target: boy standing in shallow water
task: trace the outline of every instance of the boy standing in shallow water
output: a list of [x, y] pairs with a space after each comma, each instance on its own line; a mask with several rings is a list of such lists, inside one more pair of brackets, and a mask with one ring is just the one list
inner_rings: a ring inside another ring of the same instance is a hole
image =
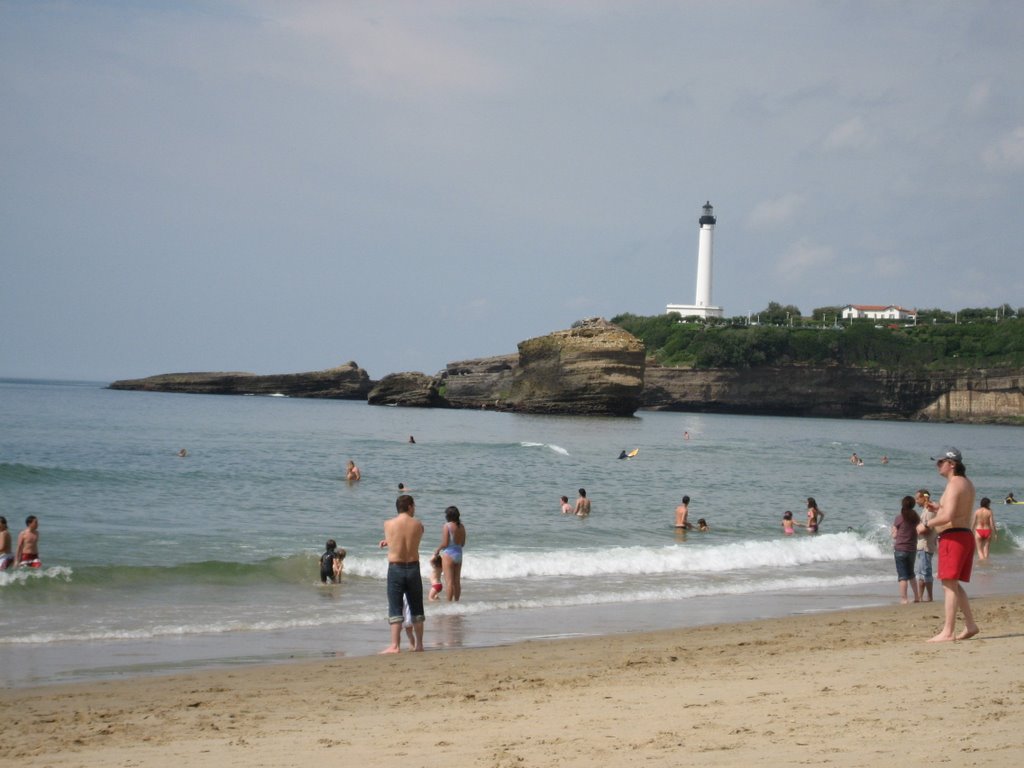
[[38, 551], [38, 520], [36, 516], [30, 514], [26, 519], [26, 528], [19, 535], [15, 559], [18, 566], [23, 566], [37, 568], [41, 567]]

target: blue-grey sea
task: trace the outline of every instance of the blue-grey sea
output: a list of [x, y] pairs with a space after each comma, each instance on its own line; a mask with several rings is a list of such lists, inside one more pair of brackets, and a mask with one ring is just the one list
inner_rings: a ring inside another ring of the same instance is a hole
[[[118, 392], [97, 383], [0, 380], [0, 508], [15, 538], [29, 513], [40, 518], [42, 569], [0, 572], [0, 685], [19, 686], [377, 652], [386, 645], [385, 554], [379, 547], [384, 519], [392, 515], [399, 481], [410, 488], [426, 530], [422, 552], [432, 551], [441, 538], [444, 507], [458, 505], [468, 531], [461, 603], [427, 603], [427, 650], [675, 627], [896, 602], [897, 588], [888, 530], [903, 495], [925, 486], [938, 495], [943, 485], [929, 457], [947, 443], [959, 447], [980, 494], [1000, 502], [1011, 489], [1024, 497], [1024, 429], [1010, 427], [641, 412], [627, 419], [515, 415], [483, 411], [422, 410], [304, 399]], [[976, 566], [971, 596], [1024, 591], [1024, 506], [994, 505], [1000, 533], [990, 563]], [[782, 536], [780, 520], [785, 509], [804, 521], [807, 496], [815, 496], [826, 517], [820, 535]], [[318, 557], [330, 536], [348, 551], [342, 584], [323, 587], [318, 578]], [[706, 518], [710, 532], [682, 534], [673, 528], [674, 507], [689, 494], [691, 520]], [[575, 496], [585, 486], [594, 510], [587, 520], [559, 514], [559, 495]], [[360, 465], [363, 480], [348, 486], [343, 471], [348, 458]], [[848, 462], [853, 451], [864, 457], [864, 467]], [[635, 458], [619, 461], [620, 451], [636, 449]]]

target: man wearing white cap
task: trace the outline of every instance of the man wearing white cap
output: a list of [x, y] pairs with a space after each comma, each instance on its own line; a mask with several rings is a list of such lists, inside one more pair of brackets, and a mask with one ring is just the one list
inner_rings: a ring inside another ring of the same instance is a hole
[[[918, 532], [923, 535], [933, 528], [939, 532], [938, 553], [938, 575], [944, 589], [945, 622], [942, 630], [928, 642], [940, 642], [968, 639], [978, 634], [979, 629], [974, 620], [967, 594], [960, 582], [970, 582], [975, 545], [971, 524], [975, 495], [974, 485], [967, 477], [961, 454], [957, 448], [943, 448], [932, 460], [936, 462], [938, 472], [947, 482], [935, 517], [918, 525]], [[956, 616], [958, 607], [964, 617], [964, 630], [955, 635]]]

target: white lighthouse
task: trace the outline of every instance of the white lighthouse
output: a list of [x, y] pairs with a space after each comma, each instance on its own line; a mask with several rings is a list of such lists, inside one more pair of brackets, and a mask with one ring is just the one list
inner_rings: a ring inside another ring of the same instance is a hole
[[712, 278], [713, 234], [716, 221], [711, 203], [706, 201], [699, 222], [699, 235], [695, 301], [694, 305], [670, 304], [666, 306], [666, 313], [676, 313], [683, 317], [719, 318], [723, 316], [723, 308], [712, 305]]

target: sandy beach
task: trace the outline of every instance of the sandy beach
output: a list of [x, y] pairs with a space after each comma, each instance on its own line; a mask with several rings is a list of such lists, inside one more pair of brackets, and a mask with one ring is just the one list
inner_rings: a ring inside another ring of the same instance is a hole
[[836, 765], [935, 765], [1007, 766], [1024, 764], [1024, 596], [977, 599], [974, 610], [983, 633], [970, 641], [934, 645], [923, 642], [941, 626], [941, 603], [884, 607], [673, 631], [529, 642], [510, 646], [244, 667], [192, 674], [10, 690], [0, 694], [5, 757], [21, 766], [265, 766], [331, 764], [401, 766], [786, 765], [810, 763]]

